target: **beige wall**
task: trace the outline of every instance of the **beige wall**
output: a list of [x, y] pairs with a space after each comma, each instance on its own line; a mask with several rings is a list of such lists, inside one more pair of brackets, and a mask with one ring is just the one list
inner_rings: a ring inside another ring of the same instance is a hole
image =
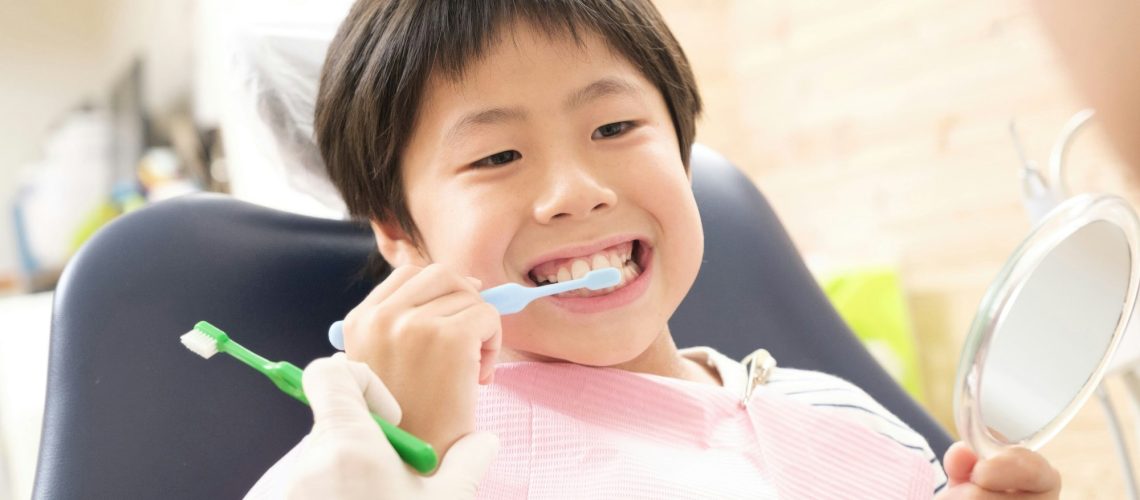
[[0, 176], [12, 175], [19, 164], [33, 160], [37, 153], [38, 141], [51, 122], [86, 97], [93, 96], [106, 78], [106, 64], [102, 57], [107, 47], [109, 19], [105, 10], [106, 0], [93, 0], [82, 2], [60, 1], [28, 2], [6, 2], [4, 15], [0, 17], [0, 63], [5, 78], [0, 78], [0, 108], [6, 110], [0, 120]]
[[8, 174], [20, 164], [35, 159], [41, 137], [52, 122], [85, 99], [102, 99], [107, 95], [109, 83], [123, 72], [133, 56], [145, 57], [152, 67], [147, 73], [148, 103], [159, 108], [188, 91], [191, 3], [187, 0], [168, 1], [160, 3], [138, 0], [43, 0], [30, 2], [6, 2], [0, 21], [0, 63], [4, 76], [0, 81], [0, 107], [6, 111], [0, 118], [0, 175]]
[[[906, 0], [793, 2], [766, 0], [656, 0], [694, 65], [708, 111], [699, 127], [698, 140], [715, 147], [741, 166], [769, 197], [803, 254], [843, 263], [894, 262], [901, 270], [920, 344], [930, 410], [951, 430], [951, 387], [960, 347], [984, 289], [1030, 227], [1019, 200], [1018, 161], [1007, 131], [1009, 119], [1016, 117], [1029, 154], [1043, 163], [1065, 119], [1082, 107], [1054, 58], [1027, 3], [1013, 0], [921, 1]], [[1094, 402], [1045, 452], [1065, 475], [1067, 498], [1121, 498], [1123, 486], [1099, 408]], [[1073, 148], [1071, 181], [1077, 191], [1094, 190], [1125, 194], [1135, 205], [1140, 194], [1094, 128]]]

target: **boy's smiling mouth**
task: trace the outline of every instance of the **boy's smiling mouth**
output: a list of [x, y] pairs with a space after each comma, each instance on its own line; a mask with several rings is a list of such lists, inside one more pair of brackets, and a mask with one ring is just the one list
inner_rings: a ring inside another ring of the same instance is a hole
[[604, 241], [601, 243], [560, 252], [545, 258], [541, 263], [531, 268], [527, 275], [528, 279], [533, 283], [540, 286], [580, 278], [592, 270], [612, 267], [618, 269], [622, 274], [622, 280], [615, 286], [595, 291], [581, 289], [556, 295], [561, 298], [587, 298], [610, 294], [625, 287], [642, 274], [649, 252], [648, 245], [641, 239], [626, 237]]

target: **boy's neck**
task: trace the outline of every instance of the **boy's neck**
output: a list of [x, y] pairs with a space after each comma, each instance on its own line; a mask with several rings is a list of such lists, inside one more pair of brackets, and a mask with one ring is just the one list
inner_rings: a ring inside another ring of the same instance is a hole
[[722, 385], [718, 375], [709, 368], [697, 362], [682, 356], [677, 348], [667, 326], [651, 346], [638, 357], [628, 362], [617, 365], [613, 367], [633, 372], [651, 374], [709, 384]]
[[[666, 326], [649, 347], [637, 357], [624, 363], [620, 363], [610, 367], [637, 373], [643, 373], [716, 385], [722, 385], [719, 375], [709, 367], [681, 355], [675, 344], [671, 334]], [[563, 362], [564, 360], [534, 356], [504, 348], [499, 357], [499, 361], [522, 361]]]

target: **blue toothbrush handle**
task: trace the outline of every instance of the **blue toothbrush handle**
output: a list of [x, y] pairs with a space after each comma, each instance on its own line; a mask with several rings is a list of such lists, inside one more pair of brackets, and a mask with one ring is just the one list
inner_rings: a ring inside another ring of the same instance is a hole
[[[528, 297], [530, 289], [514, 283], [510, 283], [485, 290], [479, 294], [485, 301], [491, 304], [503, 315], [516, 313], [522, 310], [534, 297]], [[336, 321], [329, 327], [328, 336], [331, 345], [338, 350], [344, 351], [343, 321]]]
[[[568, 281], [536, 287], [526, 287], [516, 283], [508, 283], [487, 289], [479, 293], [482, 299], [495, 307], [502, 316], [519, 312], [535, 299], [585, 287], [592, 289], [598, 289], [615, 285], [621, 280], [621, 273], [614, 267], [590, 271], [585, 277]], [[333, 347], [339, 350], [344, 350], [343, 327], [343, 321], [336, 321], [330, 326], [328, 334], [329, 340]]]
[[538, 289], [525, 287], [516, 283], [507, 283], [479, 292], [482, 299], [496, 308], [501, 315], [513, 314], [519, 312], [537, 296], [534, 292]]
[[336, 349], [342, 351], [344, 350], [343, 327], [343, 321], [336, 321], [329, 327], [328, 337], [331, 345]]

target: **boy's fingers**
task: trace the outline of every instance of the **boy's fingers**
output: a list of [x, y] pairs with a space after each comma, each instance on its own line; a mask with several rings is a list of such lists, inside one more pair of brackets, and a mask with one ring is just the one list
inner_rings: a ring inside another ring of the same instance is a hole
[[472, 308], [477, 319], [481, 324], [479, 329], [480, 335], [480, 370], [479, 383], [484, 384], [490, 384], [493, 378], [497, 356], [501, 349], [502, 333], [502, 323], [500, 313], [491, 305], [484, 302]]
[[[480, 378], [479, 380], [481, 384], [489, 384], [493, 382], [494, 377], [495, 365], [498, 354], [501, 350], [502, 334], [501, 328], [495, 330], [494, 335], [483, 341], [481, 346], [480, 369]], [[501, 327], [501, 320], [499, 323]]]
[[478, 293], [476, 287], [468, 280], [440, 264], [432, 264], [414, 276], [398, 289], [393, 292], [387, 299], [400, 307], [411, 308], [421, 306], [438, 298], [456, 291], [467, 291]]
[[401, 266], [396, 268], [378, 285], [365, 298], [358, 307], [379, 304], [391, 295], [405, 283], [422, 271], [422, 268], [415, 266]]
[[378, 285], [371, 290], [364, 300], [351, 310], [345, 317], [341, 326], [342, 345], [337, 348], [347, 348], [348, 340], [347, 332], [354, 331], [360, 321], [367, 316], [370, 309], [380, 304], [422, 270], [415, 266], [402, 266], [396, 268]]
[[485, 302], [479, 302], [447, 318], [457, 328], [476, 334], [479, 348], [479, 374], [478, 381], [482, 384], [489, 383], [493, 375], [495, 362], [501, 348], [502, 328], [501, 317], [493, 306]]
[[1044, 457], [1039, 454], [1024, 448], [1010, 448], [993, 457], [978, 463], [971, 476], [971, 481], [981, 487], [993, 491], [1009, 491], [1013, 490], [1031, 493], [1044, 493], [1060, 489], [1060, 475], [1048, 462]]
[[968, 445], [960, 441], [954, 443], [947, 451], [944, 456], [943, 465], [948, 477], [948, 487], [952, 487], [958, 484], [970, 482], [971, 474], [978, 460], [977, 456]]
[[418, 310], [428, 317], [443, 318], [455, 315], [475, 305], [484, 303], [478, 296], [466, 291], [454, 291], [416, 308]]
[[[970, 483], [964, 483], [944, 490], [937, 496], [937, 500], [1004, 500], [1008, 498], [1007, 494], [1003, 492], [990, 491]], [[1018, 495], [1018, 500], [1036, 500], [1036, 496], [1025, 498]]]

